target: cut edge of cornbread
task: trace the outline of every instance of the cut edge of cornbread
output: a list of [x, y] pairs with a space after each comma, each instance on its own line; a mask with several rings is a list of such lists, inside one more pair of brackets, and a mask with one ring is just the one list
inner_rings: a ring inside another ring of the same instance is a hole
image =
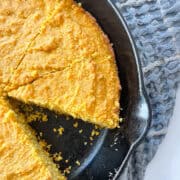
[[112, 71], [111, 63], [106, 62], [103, 64], [99, 64], [94, 62], [90, 60], [86, 60], [86, 61], [74, 63], [73, 66], [66, 69], [48, 74], [34, 81], [30, 84], [22, 86], [17, 89], [8, 92], [8, 96], [28, 104], [35, 104], [41, 107], [47, 108], [61, 114], [71, 115], [72, 117], [81, 119], [87, 122], [96, 124], [102, 127], [110, 128], [114, 128], [118, 127], [119, 123], [119, 91], [120, 87], [116, 76], [114, 71]]

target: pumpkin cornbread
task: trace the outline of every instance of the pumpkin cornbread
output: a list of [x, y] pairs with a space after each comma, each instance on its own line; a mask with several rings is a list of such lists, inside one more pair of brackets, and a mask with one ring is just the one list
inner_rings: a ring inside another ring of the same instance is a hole
[[119, 122], [119, 114], [120, 106], [119, 102], [120, 94], [120, 86], [114, 54], [110, 43], [108, 39], [96, 22], [94, 18], [76, 3], [72, 0], [2, 0], [0, 3], [0, 145], [0, 179], [66, 179], [60, 173], [55, 165], [38, 143], [34, 134], [30, 127], [27, 125], [28, 121], [15, 112], [4, 98], [4, 96], [12, 97], [25, 103], [32, 103], [44, 107], [62, 114], [66, 114], [107, 128], [114, 128], [118, 126]]
[[65, 180], [66, 178], [61, 174], [56, 166], [48, 156], [48, 155], [40, 146], [36, 140], [35, 136], [32, 130], [28, 126], [25, 122], [23, 118], [18, 116], [1, 97], [0, 100], [0, 145], [1, 143], [0, 150], [0, 180], [9, 179], [21, 179], [25, 180], [32, 179], [41, 179], [48, 180], [46, 179], [59, 180]]
[[113, 71], [111, 63], [98, 63], [91, 60], [85, 60], [87, 61], [76, 62], [73, 66], [66, 69], [45, 75], [43, 77], [36, 80], [32, 83], [25, 86], [22, 86], [15, 90], [9, 92], [8, 95], [11, 97], [16, 98], [26, 103], [32, 103], [57, 111], [57, 112], [70, 115], [76, 118], [80, 118], [86, 121], [97, 124], [103, 127], [114, 128], [118, 126], [119, 120], [119, 88], [118, 79], [115, 71]]

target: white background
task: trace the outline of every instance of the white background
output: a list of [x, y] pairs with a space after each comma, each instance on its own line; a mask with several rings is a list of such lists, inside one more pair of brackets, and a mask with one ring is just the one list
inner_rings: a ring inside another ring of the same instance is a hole
[[170, 122], [168, 132], [164, 140], [160, 146], [157, 152], [157, 153], [152, 161], [149, 165], [146, 172], [145, 176], [145, 180], [180, 180], [180, 87], [177, 93], [176, 103], [173, 116]]

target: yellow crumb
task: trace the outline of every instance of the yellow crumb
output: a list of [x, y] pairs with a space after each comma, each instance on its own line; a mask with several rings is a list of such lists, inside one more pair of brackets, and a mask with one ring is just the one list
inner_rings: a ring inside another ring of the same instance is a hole
[[56, 161], [60, 161], [64, 158], [61, 156], [61, 152], [57, 153], [54, 153], [53, 155], [53, 159]]
[[122, 122], [123, 122], [123, 118], [120, 118], [119, 121]]
[[93, 129], [91, 133], [91, 136], [94, 136], [95, 134], [95, 130]]
[[80, 135], [83, 131], [83, 129], [80, 129], [79, 131]]
[[88, 138], [92, 141], [93, 141], [93, 137]]
[[81, 8], [82, 5], [83, 4], [79, 2], [78, 4]]
[[46, 147], [48, 152], [49, 150], [50, 152], [50, 149], [52, 145], [47, 145]]
[[98, 129], [98, 127], [99, 126], [95, 125], [95, 129]]
[[59, 135], [62, 135], [64, 131], [64, 128], [62, 127], [61, 126], [58, 130]]
[[97, 132], [96, 130], [95, 135], [98, 136], [99, 134], [98, 130]]
[[66, 158], [65, 163], [68, 163], [70, 161], [67, 159]]
[[84, 142], [85, 147], [87, 144], [87, 142]]
[[53, 132], [56, 132], [58, 130], [55, 128], [53, 128]]
[[80, 165], [80, 163], [77, 159], [76, 163], [79, 167]]
[[27, 116], [27, 121], [30, 122], [34, 121], [41, 120], [45, 122], [48, 120], [47, 115], [42, 112], [37, 111], [35, 112], [29, 113]]
[[99, 132], [93, 129], [91, 133], [92, 138], [94, 136], [98, 136], [99, 134]]
[[65, 175], [66, 174], [70, 174], [70, 171], [72, 167], [70, 166], [68, 167], [63, 171]]
[[43, 134], [43, 133], [41, 131], [39, 134], [41, 138]]
[[78, 126], [78, 122], [75, 122], [73, 125], [74, 128], [77, 128]]

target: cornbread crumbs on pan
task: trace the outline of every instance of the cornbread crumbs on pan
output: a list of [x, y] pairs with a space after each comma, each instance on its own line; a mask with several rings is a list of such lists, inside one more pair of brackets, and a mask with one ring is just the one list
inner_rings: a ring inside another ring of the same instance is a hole
[[72, 116], [92, 123], [97, 124], [102, 127], [114, 128], [118, 126], [119, 122], [119, 87], [120, 89], [118, 78], [112, 68], [111, 63], [98, 64], [91, 60], [84, 61], [75, 63], [72, 67], [59, 72], [55, 72], [38, 79], [29, 85], [23, 86], [19, 88], [8, 93], [9, 96], [17, 99], [22, 101], [26, 103], [33, 103], [35, 104], [63, 114], [67, 114]]
[[79, 132], [81, 135], [83, 133], [83, 129], [80, 129]]
[[74, 128], [77, 128], [78, 126], [78, 122], [75, 122], [73, 125]]
[[53, 128], [53, 132], [57, 132], [57, 129], [55, 128]]
[[69, 166], [62, 172], [66, 175], [67, 174], [70, 174], [72, 167], [73, 166]]
[[63, 160], [62, 153], [60, 152], [57, 153], [57, 152], [52, 155], [54, 161], [58, 162], [62, 160]]
[[8, 103], [3, 100], [5, 99], [0, 98], [0, 140], [1, 144], [0, 153], [0, 179], [9, 179], [9, 177], [13, 177], [13, 179], [19, 178], [24, 179], [41, 179], [42, 177], [46, 179], [57, 179], [64, 180], [65, 178], [59, 171], [56, 166], [48, 156], [48, 155], [41, 147], [38, 143], [36, 139], [35, 135], [31, 128], [26, 124], [24, 119], [20, 116], [19, 116], [9, 107]]
[[93, 129], [91, 133], [92, 138], [94, 136], [98, 136], [99, 134], [99, 132]]
[[65, 163], [68, 163], [70, 161], [67, 159], [66, 158]]
[[75, 163], [79, 166], [80, 166], [80, 163], [78, 159]]
[[60, 136], [63, 135], [64, 131], [64, 128], [63, 127], [59, 127], [58, 129], [58, 133]]

